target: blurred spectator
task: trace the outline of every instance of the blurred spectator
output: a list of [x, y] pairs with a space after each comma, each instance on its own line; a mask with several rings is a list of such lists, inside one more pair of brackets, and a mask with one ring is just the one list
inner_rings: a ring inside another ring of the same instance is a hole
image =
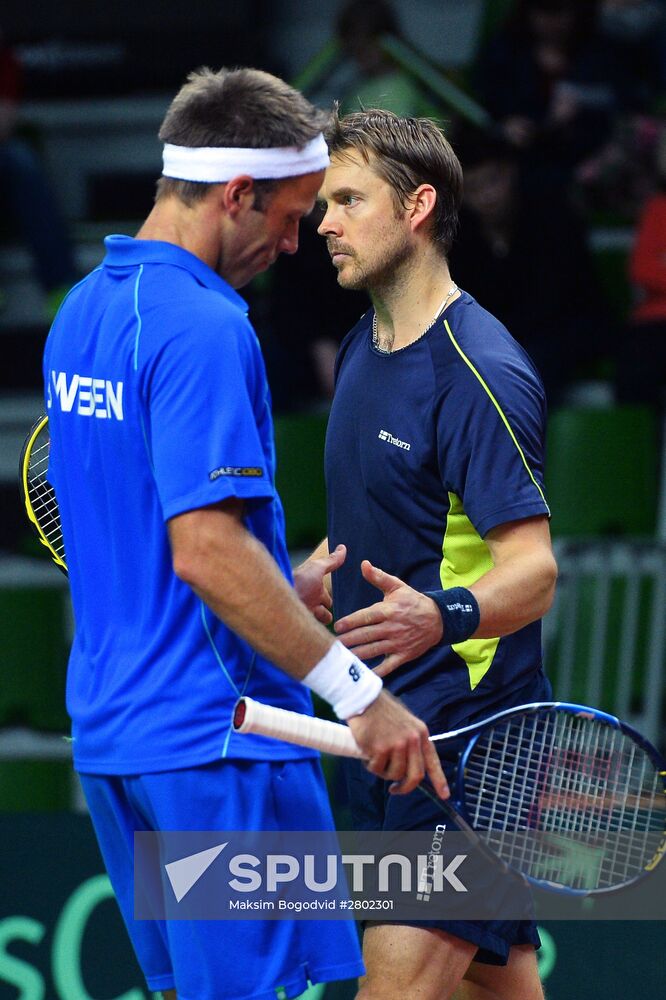
[[654, 166], [655, 151], [664, 126], [664, 116], [639, 113], [629, 113], [616, 116], [610, 139], [595, 155], [582, 164], [576, 173], [576, 200], [587, 216], [602, 224], [619, 225], [625, 224], [634, 225], [647, 199], [653, 192], [655, 183]]
[[451, 254], [451, 270], [454, 280], [501, 320], [531, 356], [541, 373], [550, 405], [560, 401], [568, 385], [578, 377], [597, 376], [600, 358], [613, 356], [608, 310], [600, 293], [584, 227], [567, 202], [549, 199], [521, 187], [516, 150], [499, 138], [471, 130], [459, 132], [454, 146], [464, 168], [464, 195], [459, 234]]
[[434, 117], [441, 115], [441, 110], [424, 92], [410, 75], [396, 65], [381, 47], [382, 36], [390, 35], [400, 39], [401, 31], [397, 15], [387, 0], [352, 0], [342, 7], [337, 17], [336, 34], [344, 53], [355, 66], [357, 78], [340, 102], [343, 113], [376, 107], [390, 110], [401, 116]]
[[605, 44], [597, 29], [597, 0], [517, 0], [514, 12], [480, 54], [473, 72], [473, 80], [478, 98], [498, 124], [504, 136], [519, 151], [528, 170], [526, 177], [537, 189], [546, 185], [563, 188], [569, 185], [578, 167], [604, 145], [609, 136], [612, 120], [626, 87], [626, 74], [609, 45]]
[[660, 116], [666, 109], [664, 92], [666, 83], [666, 19], [663, 0], [602, 0], [599, 21], [599, 34], [615, 66], [623, 69], [616, 73], [617, 111], [609, 140], [601, 149], [578, 168], [576, 179], [581, 200], [587, 212], [610, 221], [626, 221], [634, 223], [654, 181], [654, 159], [656, 144], [661, 129]]
[[618, 350], [617, 369], [617, 395], [621, 402], [647, 403], [659, 407], [663, 405], [666, 386], [666, 132], [663, 132], [656, 161], [659, 189], [646, 201], [638, 227], [629, 265], [629, 273], [636, 292], [636, 304]]
[[71, 247], [64, 226], [42, 168], [31, 146], [14, 132], [21, 89], [21, 70], [15, 55], [4, 39], [0, 29], [0, 182], [8, 213], [32, 253], [36, 275], [47, 297], [47, 308], [53, 313], [65, 293], [76, 279]]

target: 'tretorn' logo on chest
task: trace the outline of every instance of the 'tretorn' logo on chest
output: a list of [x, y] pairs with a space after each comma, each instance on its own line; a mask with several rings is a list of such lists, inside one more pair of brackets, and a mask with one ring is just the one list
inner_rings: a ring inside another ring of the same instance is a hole
[[409, 451], [411, 448], [411, 444], [393, 436], [391, 433], [381, 428], [378, 435], [379, 439], [404, 450]]

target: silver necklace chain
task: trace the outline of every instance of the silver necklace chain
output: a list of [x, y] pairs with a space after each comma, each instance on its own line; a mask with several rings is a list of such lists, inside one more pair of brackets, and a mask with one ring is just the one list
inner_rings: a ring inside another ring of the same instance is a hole
[[[434, 325], [446, 307], [452, 296], [459, 290], [457, 285], [454, 283], [452, 285], [432, 320], [419, 336], [418, 340], [425, 335]], [[384, 353], [391, 353], [391, 351], [380, 347], [379, 342], [377, 316], [374, 312], [372, 323], [372, 340], [373, 346]]]

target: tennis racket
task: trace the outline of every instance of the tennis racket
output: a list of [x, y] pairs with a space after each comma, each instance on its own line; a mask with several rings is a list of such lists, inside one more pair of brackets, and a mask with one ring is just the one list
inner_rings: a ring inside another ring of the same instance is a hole
[[59, 510], [55, 492], [47, 478], [50, 444], [47, 415], [42, 415], [32, 427], [23, 445], [19, 465], [19, 483], [22, 497], [28, 518], [43, 545], [47, 548], [51, 557], [60, 570], [67, 575], [67, 570]]
[[[443, 801], [431, 796], [461, 830], [493, 857], [540, 887], [582, 895], [599, 894], [626, 887], [656, 868], [666, 852], [666, 761], [640, 734], [611, 715], [583, 706], [556, 702], [524, 705], [494, 715], [480, 723], [431, 737], [432, 742], [468, 739], [457, 766], [454, 799]], [[350, 729], [344, 725], [306, 716], [241, 698], [234, 711], [234, 729], [241, 733], [255, 733], [345, 756], [363, 757]]]

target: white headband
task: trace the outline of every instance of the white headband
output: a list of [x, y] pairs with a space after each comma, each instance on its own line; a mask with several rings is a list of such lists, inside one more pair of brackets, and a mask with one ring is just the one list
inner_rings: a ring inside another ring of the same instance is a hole
[[329, 165], [328, 149], [323, 135], [320, 134], [299, 150], [296, 146], [269, 148], [190, 147], [165, 144], [163, 154], [163, 175], [171, 178], [208, 183], [223, 183], [241, 174], [246, 174], [256, 179], [276, 179], [298, 176], [323, 170]]

